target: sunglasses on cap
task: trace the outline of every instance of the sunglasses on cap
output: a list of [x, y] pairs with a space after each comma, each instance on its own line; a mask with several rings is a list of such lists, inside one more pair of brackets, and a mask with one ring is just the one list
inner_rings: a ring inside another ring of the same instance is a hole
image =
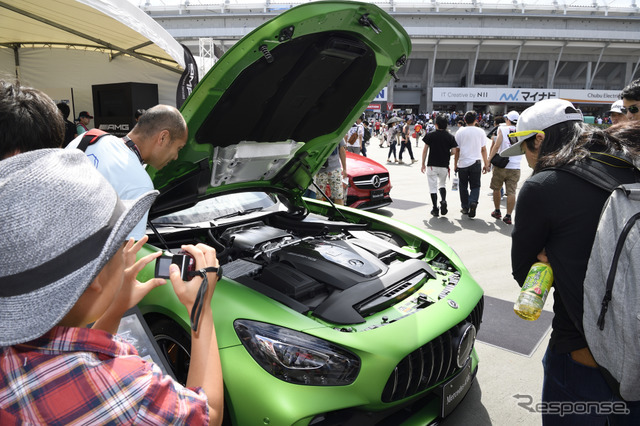
[[623, 114], [627, 114], [625, 113], [629, 112], [633, 114], [639, 113], [637, 112], [640, 111], [640, 109], [638, 106], [634, 105], [633, 106], [625, 107], [621, 107], [620, 110]]
[[521, 131], [510, 133], [507, 135], [510, 137], [521, 137], [528, 136], [534, 134], [540, 134], [545, 135], [544, 131], [538, 130], [524, 130], [526, 131]]

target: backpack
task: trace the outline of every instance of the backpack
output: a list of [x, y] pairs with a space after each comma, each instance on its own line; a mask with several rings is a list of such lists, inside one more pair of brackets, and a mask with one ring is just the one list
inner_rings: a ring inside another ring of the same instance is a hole
[[89, 145], [95, 144], [100, 139], [104, 136], [110, 134], [106, 132], [96, 128], [89, 130], [82, 135], [82, 138], [77, 147], [77, 148], [84, 152], [85, 152]]
[[354, 130], [348, 138], [347, 142], [349, 145], [353, 145], [357, 140], [358, 136], [357, 125], [356, 128]]
[[369, 140], [371, 137], [371, 133], [368, 127], [364, 127], [364, 131], [363, 140], [365, 142], [369, 141]]
[[[621, 184], [601, 167], [596, 167], [592, 159], [578, 165], [570, 164], [557, 168], [569, 172], [611, 193], [603, 208], [589, 259], [583, 290], [583, 329], [588, 346], [609, 385], [625, 400], [632, 401], [640, 400], [640, 305], [640, 231], [640, 183]], [[634, 167], [624, 159], [605, 154], [592, 153], [591, 158], [621, 167]]]

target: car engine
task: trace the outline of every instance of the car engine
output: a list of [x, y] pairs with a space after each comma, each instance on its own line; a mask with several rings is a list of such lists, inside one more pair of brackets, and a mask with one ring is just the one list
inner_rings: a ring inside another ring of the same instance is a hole
[[[302, 220], [292, 219], [286, 215], [273, 214], [256, 221], [238, 224], [221, 229], [214, 227], [206, 231], [206, 242], [216, 247], [225, 277], [238, 282], [280, 302], [301, 313], [312, 311], [315, 316], [336, 324], [357, 324], [365, 322], [366, 317], [397, 303], [417, 291], [428, 279], [442, 279], [444, 288], [454, 286], [460, 276], [447, 259], [440, 254], [430, 262], [425, 261], [424, 253], [418, 253], [402, 248], [404, 241], [389, 232], [369, 230], [367, 225], [328, 220], [310, 215]], [[164, 235], [168, 241], [184, 244], [185, 231]]]

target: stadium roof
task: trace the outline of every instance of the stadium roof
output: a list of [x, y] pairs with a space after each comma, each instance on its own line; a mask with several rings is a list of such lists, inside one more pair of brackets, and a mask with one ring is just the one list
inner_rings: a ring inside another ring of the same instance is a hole
[[[421, 13], [430, 12], [443, 13], [460, 11], [482, 13], [518, 13], [601, 14], [606, 16], [611, 13], [620, 14], [634, 14], [640, 11], [636, 0], [486, 0], [377, 0], [371, 2], [386, 10], [394, 12], [412, 12]], [[157, 11], [166, 8], [174, 11], [177, 7], [191, 10], [206, 9], [210, 11], [217, 10], [221, 12], [239, 12], [243, 10], [250, 10], [261, 9], [265, 12], [277, 12], [309, 1], [263, 0], [128, 0], [142, 8]]]

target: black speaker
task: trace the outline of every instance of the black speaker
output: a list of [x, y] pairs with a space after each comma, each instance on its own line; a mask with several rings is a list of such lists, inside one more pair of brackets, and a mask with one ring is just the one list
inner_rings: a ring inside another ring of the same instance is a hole
[[120, 83], [92, 85], [94, 123], [95, 127], [120, 137], [124, 136], [135, 126], [135, 111], [139, 109], [147, 109], [158, 104], [158, 84], [127, 82], [125, 83]]

